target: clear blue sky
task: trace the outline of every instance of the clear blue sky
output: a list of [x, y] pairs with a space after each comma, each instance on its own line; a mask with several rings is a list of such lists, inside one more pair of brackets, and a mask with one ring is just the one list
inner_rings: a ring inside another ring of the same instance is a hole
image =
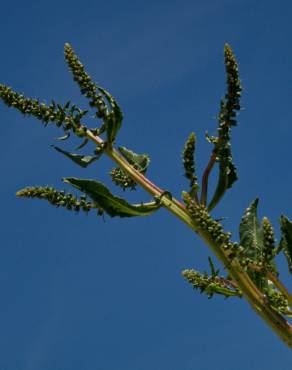
[[[61, 177], [70, 176], [105, 180], [112, 164], [105, 158], [87, 170], [78, 168], [54, 151], [50, 146], [61, 132], [52, 127], [44, 129], [39, 121], [29, 118], [24, 119], [16, 112], [1, 105], [1, 170], [0, 327], [0, 370], [7, 370], [259, 370], [292, 369], [291, 353], [250, 309], [245, 301], [214, 297], [211, 301], [194, 291], [180, 275], [184, 268], [207, 269], [208, 250], [194, 234], [164, 210], [149, 218], [123, 219], [98, 218], [91, 214], [85, 216], [54, 208], [45, 202], [16, 199], [15, 192], [28, 185], [51, 185], [62, 190]], [[117, 142], [139, 152], [148, 152], [152, 159], [148, 177], [178, 197], [188, 184], [182, 176], [181, 151], [187, 135], [194, 130], [198, 138], [198, 166], [200, 170], [205, 166], [211, 148], [204, 138], [205, 131], [215, 134], [219, 101], [225, 91], [223, 48], [225, 42], [231, 44], [238, 59], [244, 91], [240, 125], [233, 132], [234, 159], [238, 167], [240, 180], [217, 209], [214, 215], [227, 217], [226, 228], [234, 233], [235, 241], [242, 212], [255, 197], [260, 196], [260, 216], [267, 215], [276, 226], [281, 212], [292, 218], [291, 165], [292, 103], [292, 5], [290, 1], [251, 0], [191, 1], [54, 1], [18, 1], [1, 3], [0, 35], [1, 40], [0, 81], [26, 94], [49, 102], [51, 98], [63, 103], [70, 99], [86, 108], [86, 101], [80, 96], [63, 60], [63, 44], [70, 42], [97, 82], [111, 91], [121, 104], [126, 118]], [[135, 201], [150, 199], [142, 190], [128, 196]], [[72, 150], [77, 140], [64, 143], [64, 148]], [[284, 279], [288, 277], [284, 263], [281, 259]], [[112, 191], [119, 193], [119, 189], [112, 187]]]

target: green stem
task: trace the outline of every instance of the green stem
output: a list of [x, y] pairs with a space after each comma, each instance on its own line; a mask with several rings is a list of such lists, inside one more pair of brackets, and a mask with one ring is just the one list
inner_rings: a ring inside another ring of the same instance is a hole
[[[106, 150], [106, 154], [124, 170], [127, 172], [130, 177], [140, 185], [149, 193], [154, 196], [160, 196], [163, 206], [181, 220], [195, 232], [206, 243], [221, 262], [232, 278], [237, 283], [238, 287], [255, 312], [263, 319], [280, 338], [287, 345], [292, 349], [292, 327], [287, 320], [272, 308], [269, 304], [265, 296], [255, 285], [246, 272], [241, 272], [242, 268], [238, 260], [235, 257], [231, 262], [228, 256], [229, 252], [224, 250], [221, 244], [215, 243], [209, 232], [203, 229], [191, 218], [184, 205], [174, 198], [163, 197], [164, 191], [159, 188], [143, 175], [136, 170], [120, 155], [118, 151], [111, 147]], [[88, 129], [87, 131], [87, 137], [93, 141], [97, 145], [103, 143], [101, 138], [92, 134]]]

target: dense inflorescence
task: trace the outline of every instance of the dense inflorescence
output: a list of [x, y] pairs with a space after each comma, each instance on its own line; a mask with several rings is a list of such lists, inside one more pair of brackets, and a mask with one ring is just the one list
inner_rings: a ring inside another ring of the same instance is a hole
[[209, 140], [214, 144], [214, 148], [213, 152], [216, 157], [216, 159], [219, 163], [219, 174], [217, 186], [213, 198], [212, 198], [208, 207], [209, 210], [213, 209], [220, 200], [227, 189], [231, 188], [233, 184], [238, 178], [235, 166], [233, 162], [232, 156], [230, 139], [231, 127], [237, 125], [236, 112], [240, 110], [240, 99], [242, 90], [237, 62], [230, 46], [226, 44], [224, 48], [225, 64], [227, 79], [227, 91], [224, 98], [221, 100], [218, 118], [219, 123], [218, 132], [218, 137]]
[[214, 242], [222, 245], [225, 250], [233, 249], [238, 246], [230, 241], [231, 235], [232, 234], [228, 232], [224, 232], [223, 227], [220, 222], [213, 219], [205, 206], [196, 204], [193, 201], [187, 193], [183, 192], [183, 196], [186, 207], [191, 217], [195, 222], [197, 226], [209, 233]]
[[199, 289], [203, 293], [207, 294], [210, 299], [214, 294], [218, 294], [223, 295], [226, 297], [236, 296], [241, 297], [242, 293], [238, 289], [234, 287], [233, 282], [229, 280], [219, 276], [210, 276], [206, 273], [203, 274], [199, 272], [194, 270], [189, 270], [187, 269], [182, 272], [182, 274], [193, 287], [195, 289]]
[[120, 186], [123, 190], [128, 189], [132, 190], [136, 190], [137, 183], [128, 175], [125, 171], [118, 167], [116, 167], [112, 169], [109, 174], [110, 174], [112, 181], [115, 185]]
[[17, 197], [33, 198], [44, 199], [53, 205], [57, 207], [63, 207], [69, 210], [79, 211], [81, 210], [87, 212], [94, 208], [98, 208], [95, 204], [88, 201], [87, 200], [86, 196], [82, 195], [79, 199], [74, 196], [70, 193], [66, 193], [65, 191], [58, 191], [51, 187], [28, 187], [21, 190], [16, 193]]
[[276, 275], [278, 275], [278, 272], [275, 264], [274, 259], [277, 253], [277, 250], [275, 244], [275, 239], [274, 230], [272, 225], [267, 217], [264, 217], [262, 221], [263, 237], [263, 255], [262, 257], [263, 261], [263, 265], [265, 269], [272, 272]]
[[85, 128], [81, 124], [82, 117], [86, 115], [87, 111], [82, 110], [74, 105], [70, 105], [68, 101], [64, 106], [58, 105], [53, 100], [49, 106], [44, 103], [40, 103], [37, 99], [26, 98], [25, 96], [14, 91], [9, 87], [0, 84], [0, 96], [2, 100], [7, 106], [15, 108], [25, 115], [31, 115], [40, 120], [46, 125], [51, 122], [55, 124], [58, 128], [62, 126], [65, 131], [73, 130], [78, 136], [85, 136]]
[[108, 115], [108, 111], [107, 106], [103, 98], [103, 94], [99, 93], [97, 85], [94, 83], [89, 75], [85, 70], [84, 66], [74, 52], [70, 44], [66, 43], [64, 47], [64, 52], [65, 58], [71, 71], [73, 75], [74, 81], [76, 81], [80, 88], [81, 93], [87, 97], [90, 101], [90, 106], [98, 109], [96, 114], [98, 118], [102, 118], [106, 119]]
[[191, 133], [186, 141], [182, 156], [183, 158], [183, 164], [185, 173], [185, 177], [190, 181], [190, 193], [196, 192], [198, 188], [198, 187], [195, 162], [194, 156], [196, 145], [196, 137], [194, 133]]

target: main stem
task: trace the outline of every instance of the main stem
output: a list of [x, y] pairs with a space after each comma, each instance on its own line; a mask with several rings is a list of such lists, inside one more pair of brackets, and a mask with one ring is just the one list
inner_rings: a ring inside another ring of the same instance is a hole
[[[183, 204], [174, 198], [163, 197], [164, 191], [151, 182], [151, 181], [131, 166], [122, 156], [117, 150], [109, 146], [106, 150], [106, 154], [124, 170], [131, 178], [145, 189], [151, 195], [160, 197], [162, 205], [192, 229], [210, 248], [231, 276], [237, 283], [238, 287], [252, 308], [270, 327], [288, 347], [292, 348], [292, 327], [287, 320], [283, 317], [270, 306], [265, 295], [258, 289], [250, 278], [247, 273], [243, 272], [239, 262], [237, 259], [230, 260], [228, 256], [228, 252], [223, 249], [221, 244], [215, 243], [208, 231], [203, 229], [191, 218]], [[100, 137], [93, 135], [91, 131], [87, 130], [86, 134], [88, 138], [92, 140], [95, 144], [99, 145], [104, 142]]]

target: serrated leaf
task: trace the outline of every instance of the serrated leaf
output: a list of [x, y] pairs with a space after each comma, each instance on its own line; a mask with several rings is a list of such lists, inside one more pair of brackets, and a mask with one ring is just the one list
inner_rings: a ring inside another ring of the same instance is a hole
[[109, 216], [114, 217], [116, 216], [123, 217], [146, 216], [151, 214], [160, 208], [161, 206], [159, 202], [155, 201], [147, 203], [135, 204], [131, 204], [122, 198], [113, 195], [104, 184], [90, 179], [67, 178], [63, 181], [68, 183], [87, 195], [97, 204], [99, 208], [103, 209]]
[[[263, 258], [264, 243], [263, 232], [262, 228], [258, 219], [257, 212], [258, 199], [255, 199], [246, 210], [242, 218], [239, 229], [240, 241], [240, 245], [244, 247], [243, 255], [239, 258], [248, 258], [255, 263], [262, 262]], [[268, 287], [268, 281], [262, 273], [254, 270], [248, 269], [248, 273], [251, 278], [257, 286], [259, 288], [262, 290], [266, 290]]]
[[120, 146], [118, 149], [125, 159], [141, 173], [145, 173], [150, 163], [150, 157], [146, 154], [138, 154], [126, 148], [127, 147]]
[[281, 236], [280, 245], [284, 251], [288, 264], [289, 271], [290, 271], [292, 275], [292, 223], [286, 216], [282, 215], [280, 218], [281, 232]]
[[262, 255], [263, 247], [263, 234], [262, 229], [260, 223], [258, 219], [257, 212], [258, 199], [251, 203], [244, 213], [239, 228], [240, 241], [240, 245], [241, 245], [245, 248], [244, 255], [250, 258], [255, 261], [259, 261]]
[[55, 150], [61, 153], [71, 160], [75, 163], [84, 168], [85, 168], [95, 161], [100, 157], [98, 156], [80, 155], [81, 154], [72, 153], [65, 151], [62, 149], [53, 145], [52, 145]]

